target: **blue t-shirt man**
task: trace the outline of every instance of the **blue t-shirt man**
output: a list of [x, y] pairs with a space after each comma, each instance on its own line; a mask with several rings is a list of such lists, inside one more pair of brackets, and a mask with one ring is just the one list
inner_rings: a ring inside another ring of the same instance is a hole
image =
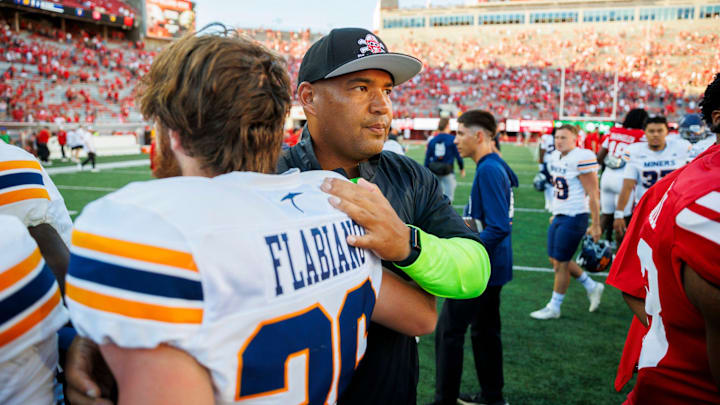
[[429, 141], [424, 162], [425, 167], [429, 167], [430, 163], [435, 162], [440, 162], [450, 166], [450, 173], [454, 172], [454, 162], [457, 161], [460, 170], [464, 169], [463, 159], [460, 155], [454, 142], [455, 137], [448, 133], [439, 133]]
[[464, 216], [479, 220], [482, 228], [478, 228], [480, 238], [484, 244], [490, 257], [492, 272], [488, 285], [492, 286], [503, 285], [512, 279], [512, 271], [513, 261], [512, 256], [511, 233], [514, 210], [513, 193], [512, 188], [518, 186], [518, 179], [516, 175], [503, 159], [495, 153], [490, 153], [479, 160], [476, 169], [468, 204], [465, 208]]
[[457, 161], [463, 177], [465, 176], [463, 160], [459, 153], [457, 148], [454, 143], [455, 137], [451, 134], [442, 132], [433, 137], [428, 144], [425, 157], [424, 166], [426, 167], [438, 177], [443, 193], [452, 202], [454, 198], [454, 193], [456, 186], [456, 181], [454, 173], [454, 162]]
[[[459, 399], [465, 403], [506, 404], [503, 393], [504, 384], [500, 310], [501, 291], [504, 285], [512, 279], [512, 257], [511, 234], [513, 214], [513, 188], [518, 186], [517, 176], [493, 149], [498, 124], [490, 112], [479, 110], [471, 110], [458, 117], [458, 131], [454, 141], [460, 156], [471, 158], [477, 165], [470, 196], [464, 212], [466, 224], [476, 232], [490, 256], [491, 274], [486, 290], [480, 297], [463, 300], [445, 299], [436, 332], [436, 384], [435, 403], [455, 403]], [[465, 337], [468, 326], [472, 331], [471, 338], [478, 380], [482, 392], [474, 394], [460, 393]]]

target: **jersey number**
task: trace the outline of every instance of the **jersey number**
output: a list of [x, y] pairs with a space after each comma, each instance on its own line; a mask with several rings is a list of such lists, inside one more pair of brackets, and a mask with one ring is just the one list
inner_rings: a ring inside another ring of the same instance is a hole
[[621, 142], [620, 142], [613, 140], [614, 141], [609, 141], [608, 148], [610, 155], [619, 158], [621, 158], [628, 144]]
[[668, 344], [661, 313], [662, 310], [659, 295], [658, 271], [653, 259], [653, 249], [642, 239], [640, 238], [637, 249], [637, 253], [640, 260], [643, 275], [647, 275], [648, 283], [648, 289], [645, 301], [645, 309], [647, 314], [652, 317], [652, 322], [649, 330], [643, 342], [640, 358], [638, 364], [639, 368], [648, 367], [655, 367], [668, 351]]
[[566, 200], [569, 195], [569, 189], [567, 181], [564, 177], [555, 177], [554, 179], [555, 191], [555, 195], [557, 199], [562, 200]]
[[651, 170], [642, 172], [643, 182], [643, 186], [647, 189], [654, 185], [657, 181], [673, 171], [672, 169], [670, 170], [663, 170], [659, 172]]
[[[335, 356], [339, 358], [340, 370], [337, 393], [343, 392], [366, 347], [357, 347], [366, 343], [366, 334], [360, 335], [360, 323], [364, 322], [367, 328], [375, 302], [375, 295], [370, 281], [366, 280], [359, 286], [347, 292], [337, 318], [333, 319], [323, 307], [318, 303], [294, 313], [289, 314], [261, 323], [247, 340], [238, 354], [238, 383], [236, 391], [236, 401], [266, 396], [288, 391], [289, 387], [287, 363], [295, 356], [306, 356], [306, 403], [317, 404], [325, 403], [333, 385]], [[339, 353], [335, 353], [335, 346], [333, 328], [339, 327]]]

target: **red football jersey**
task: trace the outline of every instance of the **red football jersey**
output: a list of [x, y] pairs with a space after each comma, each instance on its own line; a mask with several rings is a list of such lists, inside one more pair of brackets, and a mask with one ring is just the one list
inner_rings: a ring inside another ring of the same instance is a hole
[[712, 377], [708, 363], [704, 320], [699, 312], [689, 301], [685, 293], [682, 280], [682, 268], [686, 263], [703, 278], [714, 285], [720, 285], [720, 212], [720, 146], [713, 146], [691, 163], [667, 176], [643, 197], [611, 271], [609, 283], [632, 295], [645, 297], [645, 307], [650, 320], [650, 328], [643, 340], [638, 365], [639, 371], [635, 388], [628, 397], [628, 404], [720, 403], [720, 393]]
[[612, 127], [609, 134], [602, 143], [602, 147], [608, 149], [608, 155], [619, 159], [622, 158], [625, 148], [632, 143], [639, 142], [644, 139], [644, 131], [639, 129], [627, 129], [620, 127]]
[[597, 132], [591, 132], [586, 135], [586, 136], [584, 140], [584, 144], [583, 146], [584, 148], [592, 151], [597, 154], [599, 150], [599, 136]]

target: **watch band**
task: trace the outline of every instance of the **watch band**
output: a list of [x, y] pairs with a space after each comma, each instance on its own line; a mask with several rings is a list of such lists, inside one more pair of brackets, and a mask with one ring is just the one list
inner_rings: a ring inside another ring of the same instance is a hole
[[394, 262], [399, 266], [406, 267], [412, 264], [416, 261], [420, 254], [421, 250], [421, 242], [418, 229], [417, 229], [409, 225], [410, 233], [410, 237], [409, 241], [410, 247], [410, 254], [405, 260]]

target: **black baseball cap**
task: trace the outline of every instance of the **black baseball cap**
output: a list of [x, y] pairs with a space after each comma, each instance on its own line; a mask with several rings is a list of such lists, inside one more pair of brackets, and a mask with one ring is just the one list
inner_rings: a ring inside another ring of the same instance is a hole
[[313, 82], [363, 70], [376, 69], [388, 72], [392, 77], [394, 85], [398, 85], [410, 79], [422, 70], [422, 63], [417, 59], [409, 55], [388, 52], [385, 44], [378, 37], [368, 30], [360, 28], [339, 28], [332, 31], [313, 44], [304, 56], [298, 74], [298, 86], [303, 82]]

